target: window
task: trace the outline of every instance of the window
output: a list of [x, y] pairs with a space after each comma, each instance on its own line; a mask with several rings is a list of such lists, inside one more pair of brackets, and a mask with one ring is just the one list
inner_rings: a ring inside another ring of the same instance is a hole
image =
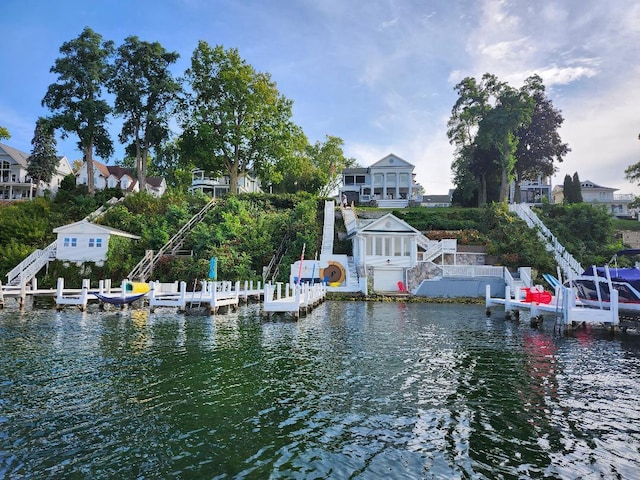
[[89, 238], [89, 248], [101, 248], [102, 246], [102, 239], [100, 238]]
[[355, 180], [356, 184], [361, 184], [359, 185], [365, 184], [365, 176], [363, 175], [359, 175], [355, 177]]
[[396, 174], [394, 173], [390, 173], [388, 174], [387, 175], [387, 186], [395, 186], [396, 184]]
[[401, 186], [405, 186], [405, 187], [409, 186], [409, 174], [407, 173], [400, 173], [399, 176], [399, 185]]
[[374, 176], [374, 184], [375, 186], [379, 186], [383, 185], [383, 174], [381, 173], [376, 173]]
[[352, 176], [345, 176], [344, 179], [344, 184], [347, 185], [353, 185], [354, 183], [354, 177]]
[[71, 237], [72, 238], [66, 237], [64, 237], [63, 244], [64, 247], [76, 247], [77, 245], [77, 238]]
[[70, 239], [67, 237], [65, 237], [63, 241], [64, 248], [65, 247], [69, 247], [70, 243]]
[[73, 237], [71, 239], [71, 247], [76, 247], [77, 245], [77, 238]]

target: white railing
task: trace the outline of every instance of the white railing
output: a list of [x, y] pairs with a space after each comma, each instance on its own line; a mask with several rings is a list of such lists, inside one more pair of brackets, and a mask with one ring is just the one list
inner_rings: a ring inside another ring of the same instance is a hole
[[321, 252], [327, 254], [332, 254], [333, 252], [335, 222], [335, 204], [333, 200], [325, 201], [323, 234]]
[[54, 241], [45, 248], [36, 250], [28, 256], [18, 265], [7, 274], [9, 285], [18, 285], [22, 283], [30, 281], [50, 260], [55, 259], [57, 247], [57, 241]]
[[442, 270], [443, 277], [469, 277], [473, 278], [478, 277], [499, 277], [503, 279], [505, 268], [500, 266], [480, 265], [438, 265]]
[[539, 237], [543, 240], [548, 251], [552, 252], [557, 263], [565, 276], [570, 279], [581, 275], [584, 270], [580, 264], [564, 247], [544, 224], [534, 212], [532, 212], [529, 206], [525, 204], [510, 204], [509, 209], [525, 221], [530, 228], [535, 228]]

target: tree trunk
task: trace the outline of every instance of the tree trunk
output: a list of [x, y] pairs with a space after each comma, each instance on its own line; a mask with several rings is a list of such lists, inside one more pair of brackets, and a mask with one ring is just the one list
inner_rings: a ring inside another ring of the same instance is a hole
[[87, 172], [87, 187], [89, 195], [94, 195], [95, 193], [94, 175], [93, 152], [93, 142], [92, 142], [84, 148], [84, 153]]
[[487, 204], [487, 185], [486, 174], [481, 174], [479, 178], [478, 206], [481, 207]]

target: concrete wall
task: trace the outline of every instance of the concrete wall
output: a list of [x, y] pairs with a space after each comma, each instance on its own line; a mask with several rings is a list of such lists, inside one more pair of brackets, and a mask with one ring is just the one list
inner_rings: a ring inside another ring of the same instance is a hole
[[447, 277], [447, 278], [424, 280], [419, 286], [414, 294], [417, 296], [428, 297], [453, 298], [470, 298], [485, 297], [487, 283], [491, 286], [491, 297], [503, 298], [506, 284], [502, 278], [496, 277], [460, 278], [455, 278]]

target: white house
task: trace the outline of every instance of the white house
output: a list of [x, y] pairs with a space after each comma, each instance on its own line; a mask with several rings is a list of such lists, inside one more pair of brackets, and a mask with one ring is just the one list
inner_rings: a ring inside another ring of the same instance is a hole
[[[599, 185], [589, 180], [581, 181], [581, 191], [583, 202], [603, 207], [614, 216], [628, 216], [633, 214], [628, 207], [635, 198], [633, 194], [614, 194], [618, 189]], [[564, 191], [562, 185], [558, 185], [553, 188], [553, 203], [562, 203], [564, 200]]]
[[[134, 173], [134, 169], [120, 166], [113, 166], [107, 165], [95, 160], [93, 161], [94, 173], [94, 186], [96, 190], [103, 190], [106, 188], [118, 188], [125, 192], [140, 192], [139, 183]], [[150, 176], [146, 178], [146, 191], [155, 196], [160, 196], [164, 194], [166, 190], [166, 183], [164, 178]], [[86, 162], [75, 172], [76, 182], [77, 185], [84, 185], [88, 184], [88, 178]]]
[[410, 201], [421, 203], [423, 188], [415, 182], [414, 165], [393, 154], [390, 154], [368, 167], [364, 168], [347, 168], [342, 171], [342, 180], [343, 186], [339, 189], [340, 197], [347, 196], [347, 203], [366, 204], [374, 203], [381, 208], [402, 208], [408, 206]]
[[41, 182], [41, 185], [36, 185], [27, 173], [29, 154], [0, 143], [0, 200], [19, 200], [30, 199], [38, 195], [43, 195], [45, 190], [50, 191], [53, 197], [57, 192], [61, 182], [64, 177], [72, 173], [72, 168], [67, 158], [63, 156], [59, 157], [58, 165], [49, 183]]
[[[194, 169], [192, 172], [192, 183], [188, 190], [191, 192], [201, 192], [216, 198], [229, 193], [230, 187], [230, 180], [228, 176], [212, 178], [207, 176], [205, 171], [201, 169]], [[237, 182], [237, 191], [234, 193], [262, 193], [261, 184], [260, 179], [246, 173], [239, 175]]]
[[141, 237], [122, 231], [101, 225], [94, 224], [85, 220], [55, 228], [52, 232], [57, 233], [56, 258], [60, 260], [80, 263], [87, 262], [94, 262], [100, 266], [106, 259], [110, 236], [114, 235], [132, 239], [138, 239]]
[[[541, 204], [545, 198], [548, 202], [552, 202], [552, 190], [551, 177], [539, 175], [535, 180], [522, 180], [520, 183], [520, 203], [535, 204]], [[510, 202], [513, 203], [515, 200], [515, 182], [511, 182], [509, 193]]]

